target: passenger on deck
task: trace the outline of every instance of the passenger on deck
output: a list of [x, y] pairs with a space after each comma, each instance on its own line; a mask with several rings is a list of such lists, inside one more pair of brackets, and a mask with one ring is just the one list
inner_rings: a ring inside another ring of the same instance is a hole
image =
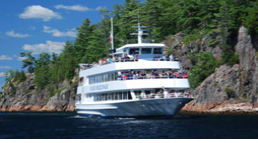
[[123, 80], [123, 74], [122, 76], [123, 72], [122, 74], [119, 72], [118, 73], [118, 80]]
[[187, 90], [184, 91], [184, 96], [189, 97], [190, 95], [189, 91]]
[[128, 75], [126, 74], [128, 73], [124, 73], [123, 78], [123, 80], [127, 80]]
[[117, 58], [118, 57], [114, 56], [113, 55], [112, 62], [117, 62]]
[[174, 93], [175, 98], [176, 97], [178, 97], [178, 94], [176, 90]]
[[139, 79], [139, 75], [138, 72], [135, 71], [134, 74], [135, 78], [133, 79]]
[[174, 56], [171, 54], [169, 57], [170, 62], [171, 61], [174, 61]]
[[162, 57], [162, 61], [166, 61], [166, 55], [163, 55]]
[[150, 91], [149, 98], [155, 98], [155, 95], [151, 89]]
[[157, 92], [155, 95], [155, 99], [161, 98], [158, 94]]
[[103, 60], [101, 58], [98, 62], [98, 65], [102, 65], [103, 64]]
[[158, 78], [163, 78], [161, 71], [160, 73], [159, 71]]
[[128, 76], [128, 80], [132, 80], [133, 78], [133, 71], [132, 71], [130, 72], [129, 72]]
[[122, 62], [122, 57], [120, 56], [117, 58], [118, 62]]
[[185, 71], [183, 74], [183, 78], [186, 79], [187, 77], [187, 73]]
[[164, 71], [162, 71], [162, 78], [167, 78], [167, 73]]
[[172, 92], [171, 90], [170, 95], [171, 99], [173, 97], [175, 97], [173, 90]]
[[141, 78], [144, 79], [145, 79], [146, 75], [144, 71], [141, 71]]
[[180, 91], [177, 93], [179, 98], [180, 97], [182, 96], [182, 92]]
[[146, 75], [146, 79], [151, 79], [151, 76], [150, 71], [147, 71]]
[[134, 60], [134, 56], [132, 55], [127, 55], [127, 58], [125, 58], [129, 61], [133, 61]]
[[164, 98], [169, 98], [169, 93], [167, 89], [164, 89], [163, 95], [164, 93]]
[[155, 78], [158, 78], [159, 76], [158, 72], [156, 71], [154, 72]]
[[109, 64], [112, 63], [112, 58], [111, 57], [107, 59], [107, 61]]
[[164, 98], [163, 90], [161, 89], [158, 93], [158, 95], [160, 98]]
[[140, 95], [142, 99], [147, 99], [147, 97], [143, 89], [141, 92], [141, 95]]
[[139, 57], [137, 53], [135, 56], [135, 59], [133, 60], [138, 61]]
[[142, 98], [139, 93], [140, 92], [136, 92], [135, 94], [136, 98], [138, 98], [140, 101]]

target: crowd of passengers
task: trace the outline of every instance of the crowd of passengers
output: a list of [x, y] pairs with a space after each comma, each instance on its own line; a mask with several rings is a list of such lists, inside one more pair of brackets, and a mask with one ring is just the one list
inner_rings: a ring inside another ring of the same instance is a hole
[[156, 98], [154, 99], [163, 98], [167, 98], [182, 97], [190, 97], [190, 92], [189, 90], [181, 91], [177, 91], [164, 89], [164, 90], [162, 89], [160, 90], [156, 93], [154, 93], [151, 89], [149, 93], [150, 94], [146, 94], [142, 89], [141, 93], [137, 92], [135, 94], [137, 98], [141, 100], [142, 99], [149, 99]]
[[119, 72], [118, 75], [117, 79], [120, 80], [126, 80], [143, 79], [152, 79], [169, 78], [181, 78], [186, 79], [187, 77], [187, 73], [185, 72], [174, 71], [170, 70], [164, 71], [148, 70], [144, 70], [146, 71], [137, 71], [123, 72]]
[[[82, 67], [83, 70], [98, 66], [104, 65], [116, 62], [129, 62], [138, 61], [139, 57], [138, 54], [135, 54], [129, 55], [125, 53], [121, 54], [123, 55], [115, 55], [112, 57], [100, 59], [98, 62], [94, 62], [93, 64], [87, 64], [87, 67]], [[156, 61], [178, 61], [178, 59], [175, 55], [174, 57], [172, 54], [170, 55], [156, 56], [151, 60]]]

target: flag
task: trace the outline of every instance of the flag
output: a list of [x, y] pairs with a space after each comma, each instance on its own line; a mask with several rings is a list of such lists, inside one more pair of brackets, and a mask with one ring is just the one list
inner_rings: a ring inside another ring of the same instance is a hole
[[109, 36], [110, 40], [110, 44], [112, 44], [112, 40], [113, 42], [112, 38], [113, 40], [112, 33], [111, 31], [110, 33], [110, 38]]

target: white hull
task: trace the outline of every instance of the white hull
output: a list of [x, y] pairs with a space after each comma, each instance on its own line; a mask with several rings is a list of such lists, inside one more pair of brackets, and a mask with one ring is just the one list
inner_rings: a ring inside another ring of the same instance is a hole
[[101, 103], [87, 104], [76, 104], [77, 113], [80, 115], [87, 116], [91, 116], [110, 117], [140, 117], [161, 116], [172, 116], [178, 113], [181, 108], [183, 108], [184, 105], [192, 100], [192, 98], [163, 98], [161, 99], [137, 100], [131, 100], [120, 102]]

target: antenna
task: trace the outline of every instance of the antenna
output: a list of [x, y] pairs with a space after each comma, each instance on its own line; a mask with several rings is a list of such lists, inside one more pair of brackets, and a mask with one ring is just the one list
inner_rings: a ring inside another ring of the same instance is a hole
[[140, 23], [140, 19], [139, 10], [138, 12], [138, 26], [131, 26], [134, 28], [138, 28], [138, 30], [135, 30], [139, 32], [137, 33], [132, 33], [129, 35], [137, 35], [138, 37], [138, 44], [142, 44], [142, 36], [144, 35], [148, 35], [148, 33], [143, 33], [143, 31], [147, 31], [140, 28], [145, 28], [148, 26], [141, 26]]

